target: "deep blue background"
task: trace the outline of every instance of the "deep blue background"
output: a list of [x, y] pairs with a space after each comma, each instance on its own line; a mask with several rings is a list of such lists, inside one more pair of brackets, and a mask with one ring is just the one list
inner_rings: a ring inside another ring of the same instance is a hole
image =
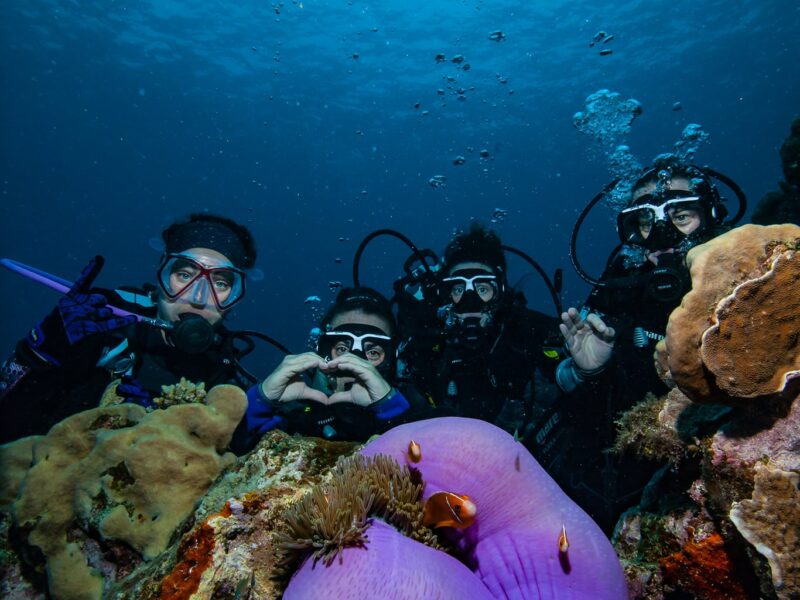
[[[672, 148], [686, 123], [701, 123], [712, 139], [696, 159], [737, 179], [754, 205], [781, 177], [777, 152], [800, 105], [800, 9], [796, 1], [658, 0], [620, 2], [558, 1], [395, 1], [214, 2], [199, 0], [106, 1], [102, 2], [7, 0], [0, 5], [1, 220], [0, 253], [72, 279], [92, 254], [103, 253], [108, 261], [99, 283], [109, 286], [150, 281], [160, 255], [147, 244], [172, 220], [200, 210], [224, 213], [249, 225], [258, 239], [264, 280], [253, 285], [232, 326], [259, 328], [300, 350], [315, 316], [303, 300], [312, 293], [330, 301], [329, 280], [350, 281], [350, 261], [360, 238], [379, 227], [398, 228], [421, 246], [441, 251], [454, 229], [474, 218], [489, 220], [495, 207], [508, 210], [508, 219], [497, 226], [504, 240], [532, 254], [550, 272], [564, 266], [567, 302], [581, 302], [588, 290], [569, 267], [567, 243], [576, 214], [610, 178], [601, 150], [571, 125], [586, 96], [604, 87], [640, 101], [644, 109], [626, 140], [642, 163]], [[54, 293], [4, 271], [0, 278], [5, 303], [0, 331], [0, 346], [7, 348], [56, 301]], [[408, 252], [399, 242], [383, 238], [367, 250], [361, 280], [387, 291]], [[597, 210], [583, 231], [581, 249], [585, 265], [597, 273], [616, 239], [609, 211]], [[608, 57], [587, 44], [599, 29], [615, 35]], [[472, 70], [433, 60], [437, 53], [464, 55]], [[551, 311], [544, 289], [533, 286], [533, 306]], [[254, 369], [266, 373], [278, 355], [262, 355]], [[426, 183], [435, 173], [447, 176], [447, 186], [435, 190]], [[528, 272], [523, 263], [511, 259], [512, 281]], [[486, 36], [501, 29], [508, 39], [498, 44]], [[489, 149], [492, 160], [479, 160], [477, 151]], [[462, 167], [451, 164], [457, 154], [468, 158]], [[456, 100], [457, 87], [466, 89], [467, 101]]]

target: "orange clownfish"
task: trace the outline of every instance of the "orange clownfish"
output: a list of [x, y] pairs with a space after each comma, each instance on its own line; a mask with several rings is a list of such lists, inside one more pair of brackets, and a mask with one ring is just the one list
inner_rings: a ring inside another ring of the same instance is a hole
[[569, 548], [569, 542], [566, 533], [565, 526], [566, 525], [562, 524], [562, 528], [560, 533], [558, 537], [558, 549], [561, 554], [566, 554]]
[[419, 463], [422, 457], [420, 445], [412, 439], [409, 444], [407, 452], [407, 456], [412, 463]]
[[423, 508], [423, 525], [430, 527], [450, 527], [462, 529], [470, 526], [474, 521], [476, 514], [477, 506], [465, 495], [459, 495], [449, 492], [437, 492], [428, 498]]

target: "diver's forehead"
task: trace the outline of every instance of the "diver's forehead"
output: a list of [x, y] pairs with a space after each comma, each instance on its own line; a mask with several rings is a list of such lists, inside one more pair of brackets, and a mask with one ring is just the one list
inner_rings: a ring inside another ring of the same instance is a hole
[[[683, 175], [675, 175], [670, 181], [670, 185], [669, 189], [676, 190], [691, 191], [691, 183], [689, 178]], [[648, 194], [652, 194], [656, 191], [657, 181], [653, 180], [649, 180], [633, 190], [633, 198], [637, 199]]]
[[386, 334], [390, 336], [391, 327], [387, 320], [379, 315], [371, 314], [358, 310], [350, 310], [336, 315], [330, 322], [330, 327], [333, 329], [345, 325], [366, 325], [378, 328]]
[[179, 254], [189, 257], [206, 266], [207, 267], [228, 266], [232, 266], [231, 261], [223, 254], [215, 250], [207, 248], [198, 247], [187, 249]]
[[461, 262], [463, 263], [458, 263], [451, 267], [447, 275], [452, 275], [460, 271], [469, 270], [479, 270], [484, 271], [488, 274], [493, 274], [491, 267], [483, 263], [477, 262]]

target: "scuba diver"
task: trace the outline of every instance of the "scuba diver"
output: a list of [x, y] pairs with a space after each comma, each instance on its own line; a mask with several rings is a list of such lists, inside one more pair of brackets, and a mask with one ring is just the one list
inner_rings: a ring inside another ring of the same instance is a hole
[[290, 432], [332, 440], [365, 441], [372, 435], [381, 433], [397, 424], [397, 420], [410, 406], [405, 396], [390, 383], [394, 380], [396, 357], [396, 324], [390, 302], [377, 291], [366, 287], [341, 288], [334, 303], [313, 333], [317, 339], [316, 351], [286, 356], [280, 365], [264, 380], [249, 389], [246, 415], [233, 435], [232, 448], [238, 455], [251, 450], [265, 433], [275, 428]]
[[[561, 314], [561, 320], [528, 309], [523, 295], [508, 285], [504, 247], [496, 233], [475, 222], [469, 230], [458, 233], [445, 249], [443, 260], [432, 279], [422, 287], [428, 300], [411, 311], [404, 311], [409, 299], [399, 301], [399, 318], [404, 325], [403, 342], [400, 349], [401, 377], [412, 384], [409, 388], [422, 396], [422, 400], [414, 399], [407, 418], [455, 415], [487, 420], [524, 439], [532, 432], [533, 425], [544, 413], [545, 396], [560, 396], [562, 392], [571, 392], [602, 371], [612, 352], [614, 333], [596, 314], [584, 320], [573, 307]], [[561, 351], [564, 344], [571, 356], [565, 358]], [[426, 316], [420, 306], [428, 306]]]
[[96, 407], [109, 383], [118, 382], [115, 393], [126, 401], [154, 407], [152, 399], [161, 394], [161, 386], [178, 383], [182, 377], [194, 382], [204, 382], [208, 388], [227, 382], [247, 388], [247, 378], [237, 361], [246, 353], [233, 345], [242, 332], [231, 332], [224, 327], [224, 319], [245, 294], [246, 271], [255, 266], [256, 250], [252, 236], [246, 227], [224, 217], [206, 214], [193, 214], [185, 221], [174, 223], [161, 233], [166, 248], [157, 271], [157, 285], [141, 290], [126, 287], [111, 291], [91, 287], [103, 264], [102, 256], [92, 260], [54, 308], [17, 344], [14, 352], [0, 367], [0, 403], [6, 416], [0, 429], [0, 444], [25, 436], [46, 433], [54, 424], [79, 411]]
[[[616, 433], [616, 422], [622, 414], [650, 394], [661, 396], [669, 391], [656, 372], [653, 356], [656, 342], [664, 337], [669, 316], [690, 288], [691, 280], [685, 260], [688, 250], [725, 232], [743, 216], [747, 202], [742, 191], [733, 181], [716, 171], [683, 163], [676, 156], [666, 155], [657, 159], [632, 185], [630, 200], [617, 216], [617, 227], [620, 243], [607, 260], [605, 271], [599, 279], [591, 278], [581, 267], [576, 256], [576, 240], [582, 221], [594, 205], [605, 197], [618, 182], [612, 182], [586, 206], [575, 225], [570, 249], [572, 261], [579, 275], [594, 286], [581, 313], [597, 314], [617, 331], [617, 346], [613, 360], [592, 391], [594, 402], [580, 403], [582, 409], [571, 411], [578, 403], [564, 407], [562, 420], [570, 425], [569, 438], [583, 440], [579, 448], [575, 443], [568, 448], [572, 456], [563, 462], [565, 469], [553, 475], [564, 490], [610, 534], [623, 510], [639, 503], [641, 492], [658, 466], [608, 452]], [[714, 180], [722, 182], [736, 194], [739, 200], [739, 209], [734, 218], [727, 220], [728, 210]]]

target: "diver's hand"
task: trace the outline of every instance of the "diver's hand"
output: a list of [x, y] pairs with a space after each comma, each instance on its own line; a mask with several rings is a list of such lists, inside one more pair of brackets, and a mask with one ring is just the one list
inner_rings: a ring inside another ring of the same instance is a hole
[[356, 380], [349, 390], [334, 393], [328, 400], [329, 405], [340, 402], [348, 402], [364, 407], [369, 406], [382, 399], [391, 391], [391, 387], [371, 363], [351, 353], [347, 353], [328, 362], [322, 370], [327, 374], [338, 376], [352, 377]]
[[313, 369], [324, 369], [326, 362], [312, 351], [297, 355], [287, 355], [274, 372], [261, 383], [261, 390], [263, 395], [272, 402], [288, 402], [298, 400], [309, 400], [327, 404], [329, 399], [326, 394], [307, 385], [303, 379], [302, 374]]
[[589, 314], [586, 320], [582, 319], [577, 309], [571, 307], [561, 315], [562, 323], [559, 327], [567, 347], [577, 368], [583, 371], [592, 371], [602, 368], [610, 359], [612, 354], [615, 335], [614, 329], [606, 325], [597, 314]]

